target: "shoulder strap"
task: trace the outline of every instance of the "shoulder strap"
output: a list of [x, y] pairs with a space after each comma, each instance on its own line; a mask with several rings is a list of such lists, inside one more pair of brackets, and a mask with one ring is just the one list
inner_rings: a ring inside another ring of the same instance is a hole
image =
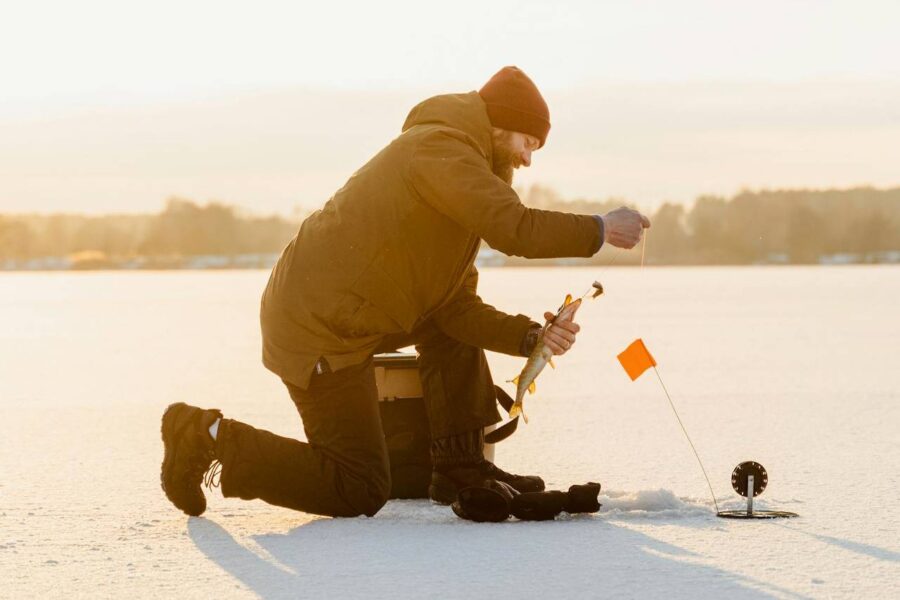
[[[518, 416], [505, 424], [490, 432], [484, 435], [484, 439], [485, 443], [495, 444], [507, 438], [515, 432], [517, 428], [519, 418]], [[498, 402], [504, 409], [508, 413], [514, 402], [512, 398], [501, 388], [495, 385], [495, 390]]]

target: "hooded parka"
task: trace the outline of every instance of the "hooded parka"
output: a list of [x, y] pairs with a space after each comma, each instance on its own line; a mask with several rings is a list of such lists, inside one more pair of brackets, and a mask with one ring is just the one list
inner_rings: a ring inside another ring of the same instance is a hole
[[309, 216], [284, 250], [271, 275], [261, 301], [264, 365], [286, 381], [305, 389], [318, 359], [324, 356], [333, 371], [365, 361], [387, 335], [411, 332], [428, 320], [449, 336], [479, 348], [516, 355], [532, 321], [525, 315], [508, 315], [481, 301], [476, 292], [478, 276], [474, 263], [481, 241], [506, 254], [531, 258], [590, 257], [602, 246], [601, 229], [593, 216], [525, 208], [513, 188], [492, 172], [492, 129], [484, 102], [477, 92], [431, 97], [412, 109], [399, 136], [355, 173], [322, 209]]

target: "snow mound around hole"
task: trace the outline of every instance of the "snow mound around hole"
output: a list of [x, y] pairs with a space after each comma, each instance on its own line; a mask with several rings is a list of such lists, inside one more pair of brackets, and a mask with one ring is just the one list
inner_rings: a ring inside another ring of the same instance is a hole
[[641, 490], [633, 492], [619, 491], [608, 491], [600, 495], [599, 499], [602, 505], [600, 512], [616, 517], [631, 517], [656, 518], [709, 516], [715, 512], [706, 503], [696, 500], [678, 497], [672, 491], [664, 489], [655, 490]]

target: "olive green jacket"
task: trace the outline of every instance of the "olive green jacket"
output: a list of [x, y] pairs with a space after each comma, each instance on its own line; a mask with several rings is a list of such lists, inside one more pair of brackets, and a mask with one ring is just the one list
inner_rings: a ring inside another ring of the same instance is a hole
[[271, 275], [261, 302], [264, 365], [282, 378], [305, 389], [318, 358], [324, 356], [333, 370], [359, 363], [371, 355], [385, 335], [409, 332], [429, 320], [451, 337], [485, 349], [515, 355], [532, 321], [524, 315], [511, 316], [483, 303], [476, 293], [478, 273], [473, 264], [482, 239], [504, 254], [533, 258], [593, 256], [602, 243], [600, 227], [594, 217], [526, 208], [511, 187], [491, 172], [492, 130], [482, 98], [476, 93], [435, 96], [414, 107], [406, 120], [401, 134], [357, 171], [323, 208], [309, 216], [284, 250]]

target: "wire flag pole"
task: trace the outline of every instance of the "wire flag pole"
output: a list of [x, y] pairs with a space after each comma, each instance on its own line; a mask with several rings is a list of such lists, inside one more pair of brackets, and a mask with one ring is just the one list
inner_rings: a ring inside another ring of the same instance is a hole
[[715, 495], [706, 471], [701, 459], [678, 413], [662, 379], [655, 365], [654, 364], [653, 369], [663, 389], [675, 416], [699, 464], [709, 489], [716, 509], [716, 513], [719, 513], [719, 509]]

